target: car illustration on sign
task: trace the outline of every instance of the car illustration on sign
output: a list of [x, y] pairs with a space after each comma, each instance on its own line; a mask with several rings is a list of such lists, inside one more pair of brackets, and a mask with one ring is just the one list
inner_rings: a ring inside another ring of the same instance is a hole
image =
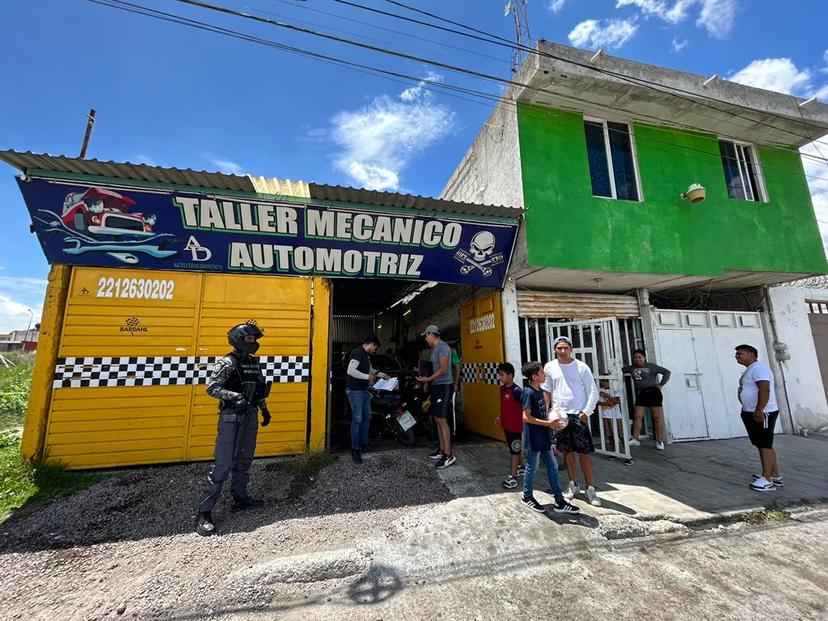
[[100, 240], [109, 239], [114, 240], [126, 237], [149, 237], [153, 235], [153, 227], [156, 220], [154, 215], [145, 216], [141, 213], [129, 213], [129, 209], [136, 204], [134, 200], [115, 191], [96, 187], [92, 187], [82, 193], [76, 192], [68, 194], [64, 201], [61, 219], [67, 228], [82, 232], [88, 232]]

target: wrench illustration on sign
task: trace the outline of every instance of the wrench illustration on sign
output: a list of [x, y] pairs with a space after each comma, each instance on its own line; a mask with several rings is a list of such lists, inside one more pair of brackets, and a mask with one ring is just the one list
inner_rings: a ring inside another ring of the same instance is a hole
[[454, 258], [464, 265], [460, 269], [461, 274], [466, 275], [476, 268], [479, 269], [484, 276], [488, 277], [492, 275], [493, 271], [490, 266], [498, 265], [503, 262], [503, 257], [502, 253], [498, 253], [483, 261], [477, 261], [473, 259], [469, 253], [461, 249], [455, 253]]

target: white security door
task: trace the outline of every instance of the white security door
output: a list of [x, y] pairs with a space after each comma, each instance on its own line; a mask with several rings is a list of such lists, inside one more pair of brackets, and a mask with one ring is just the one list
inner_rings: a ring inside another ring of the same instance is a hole
[[[692, 329], [659, 330], [658, 337], [661, 354], [660, 360], [669, 359], [669, 367], [672, 374], [670, 380], [663, 388], [665, 407], [665, 415], [671, 436], [675, 440], [703, 439], [709, 437], [709, 433], [702, 393], [702, 375], [699, 370]], [[670, 352], [667, 357], [664, 352]]]
[[554, 353], [553, 342], [558, 336], [568, 336], [573, 344], [573, 357], [587, 364], [592, 371], [600, 391], [616, 396], [620, 401], [619, 405], [605, 413], [599, 405], [590, 415], [590, 425], [597, 452], [626, 458], [630, 457], [629, 444], [629, 423], [627, 401], [622, 370], [623, 363], [618, 321], [615, 317], [566, 322], [549, 322], [547, 327], [548, 351]]

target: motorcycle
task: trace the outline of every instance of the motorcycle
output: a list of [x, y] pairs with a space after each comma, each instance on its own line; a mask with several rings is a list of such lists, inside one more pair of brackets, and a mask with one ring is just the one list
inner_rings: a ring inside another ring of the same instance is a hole
[[369, 388], [371, 396], [372, 419], [380, 418], [383, 422], [383, 428], [380, 432], [380, 436], [389, 434], [404, 446], [410, 447], [415, 445], [418, 431], [422, 433], [427, 433], [427, 420], [422, 408], [423, 395], [418, 386], [412, 386], [417, 383], [414, 379], [403, 376], [398, 378], [399, 384], [396, 390], [379, 390], [373, 387]]

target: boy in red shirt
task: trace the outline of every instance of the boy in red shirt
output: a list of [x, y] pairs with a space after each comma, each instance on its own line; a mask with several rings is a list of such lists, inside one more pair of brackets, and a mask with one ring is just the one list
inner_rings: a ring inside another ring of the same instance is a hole
[[506, 439], [506, 443], [511, 455], [511, 472], [503, 482], [503, 486], [508, 489], [515, 489], [518, 485], [517, 476], [522, 475], [524, 470], [522, 459], [523, 410], [522, 401], [522, 389], [514, 383], [515, 368], [511, 363], [502, 363], [497, 368], [500, 384], [500, 413], [495, 422], [502, 426]]

